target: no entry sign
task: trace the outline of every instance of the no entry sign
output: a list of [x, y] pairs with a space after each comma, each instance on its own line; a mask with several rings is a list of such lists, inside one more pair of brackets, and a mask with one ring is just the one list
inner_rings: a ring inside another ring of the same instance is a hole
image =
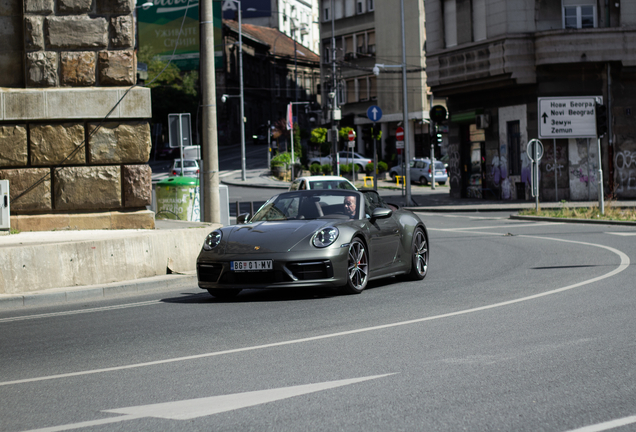
[[404, 139], [404, 131], [402, 127], [398, 127], [396, 131], [396, 140], [399, 141], [403, 141]]
[[351, 129], [348, 133], [348, 140], [350, 141], [354, 141], [356, 136], [355, 132], [352, 130]]

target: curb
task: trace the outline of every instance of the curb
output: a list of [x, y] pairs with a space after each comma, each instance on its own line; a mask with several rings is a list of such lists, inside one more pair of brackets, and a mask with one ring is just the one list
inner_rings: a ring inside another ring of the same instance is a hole
[[511, 215], [510, 219], [524, 220], [541, 221], [559, 222], [574, 223], [592, 224], [615, 225], [619, 225], [636, 227], [636, 222], [626, 221], [605, 220], [566, 218], [545, 217], [535, 216]]
[[80, 287], [70, 287], [17, 295], [0, 295], [0, 312], [28, 307], [35, 307], [105, 299], [114, 298], [120, 295], [131, 295], [175, 288], [184, 285], [197, 285], [197, 276], [193, 274], [173, 274], [150, 277], [138, 280]]

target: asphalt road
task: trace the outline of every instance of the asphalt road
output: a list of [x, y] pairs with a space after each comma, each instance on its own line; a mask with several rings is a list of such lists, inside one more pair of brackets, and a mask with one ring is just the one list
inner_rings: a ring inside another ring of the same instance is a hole
[[635, 290], [636, 230], [627, 227], [512, 221], [503, 213], [421, 214], [429, 229], [431, 252], [430, 273], [423, 282], [402, 282], [392, 279], [375, 282], [361, 295], [343, 296], [329, 290], [289, 291], [243, 291], [234, 301], [220, 302], [195, 286], [100, 302], [0, 313], [0, 431], [80, 429], [94, 431], [128, 430], [277, 431], [321, 430], [370, 431], [570, 431], [585, 427], [587, 432], [623, 426], [619, 431], [636, 430], [636, 349]]

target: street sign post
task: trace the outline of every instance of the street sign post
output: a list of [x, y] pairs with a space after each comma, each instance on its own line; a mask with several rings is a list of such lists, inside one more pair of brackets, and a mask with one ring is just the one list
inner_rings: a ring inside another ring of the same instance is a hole
[[595, 109], [597, 101], [603, 98], [599, 96], [585, 96], [583, 97], [560, 97], [538, 98], [538, 108], [539, 138], [592, 138], [597, 136], [596, 129], [596, 116]]
[[348, 133], [348, 148], [351, 149], [351, 161], [352, 177], [355, 182], [357, 178], [355, 170], [355, 165], [353, 162], [353, 157], [355, 142], [356, 135], [354, 130], [352, 128]]
[[533, 139], [528, 142], [527, 148], [527, 152], [528, 156], [532, 163], [531, 189], [532, 195], [536, 200], [536, 210], [538, 213], [539, 207], [539, 168], [540, 160], [543, 156], [544, 150], [543, 144], [537, 139]]
[[367, 111], [367, 116], [370, 120], [374, 122], [378, 122], [382, 117], [382, 111], [378, 106], [374, 105], [370, 106]]

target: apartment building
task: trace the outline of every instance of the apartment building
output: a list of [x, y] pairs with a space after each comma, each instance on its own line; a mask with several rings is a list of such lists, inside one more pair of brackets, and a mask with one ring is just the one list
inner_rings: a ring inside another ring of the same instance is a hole
[[[605, 190], [622, 199], [636, 198], [636, 123], [633, 119], [636, 88], [636, 2], [615, 0], [426, 0], [426, 27], [427, 82], [436, 97], [446, 97], [449, 111], [449, 171], [452, 196], [500, 199], [530, 199], [530, 160], [526, 152], [529, 139], [540, 138], [545, 150], [540, 162], [540, 201], [598, 200], [599, 165], [598, 144], [596, 137], [577, 136], [576, 128], [556, 128], [553, 136], [543, 130], [550, 112], [542, 108], [541, 100], [575, 101], [581, 98], [601, 98], [608, 111], [608, 132], [601, 140], [601, 164]], [[594, 120], [593, 114], [583, 126], [589, 126]]]
[[[243, 22], [260, 26], [274, 28], [318, 54], [320, 48], [319, 21], [319, 0], [241, 0]], [[238, 5], [231, 0], [224, 0], [222, 4], [223, 18], [237, 20], [235, 15]]]
[[[377, 126], [382, 129], [382, 139], [378, 146], [379, 158], [396, 164], [395, 132], [399, 124], [403, 126], [402, 71], [398, 66], [402, 64], [402, 22], [399, 2], [383, 2], [375, 0], [321, 0], [321, 27], [322, 47], [321, 54], [322, 96], [327, 105], [335, 103], [340, 106], [341, 114], [340, 126], [351, 126], [357, 131], [356, 150], [369, 156], [373, 154], [372, 138], [368, 132], [372, 122], [366, 116], [367, 109], [373, 105], [378, 105], [384, 114]], [[404, 0], [405, 15], [406, 43], [409, 135], [407, 139], [411, 156], [427, 156], [431, 153], [428, 126], [429, 101], [427, 96], [424, 49], [425, 39], [424, 0]], [[377, 63], [393, 67], [379, 68], [379, 74], [375, 75], [373, 70]], [[333, 54], [333, 43], [332, 34], [335, 39], [335, 58]], [[333, 99], [328, 98], [330, 93], [335, 95]], [[335, 80], [333, 73], [335, 60]]]

